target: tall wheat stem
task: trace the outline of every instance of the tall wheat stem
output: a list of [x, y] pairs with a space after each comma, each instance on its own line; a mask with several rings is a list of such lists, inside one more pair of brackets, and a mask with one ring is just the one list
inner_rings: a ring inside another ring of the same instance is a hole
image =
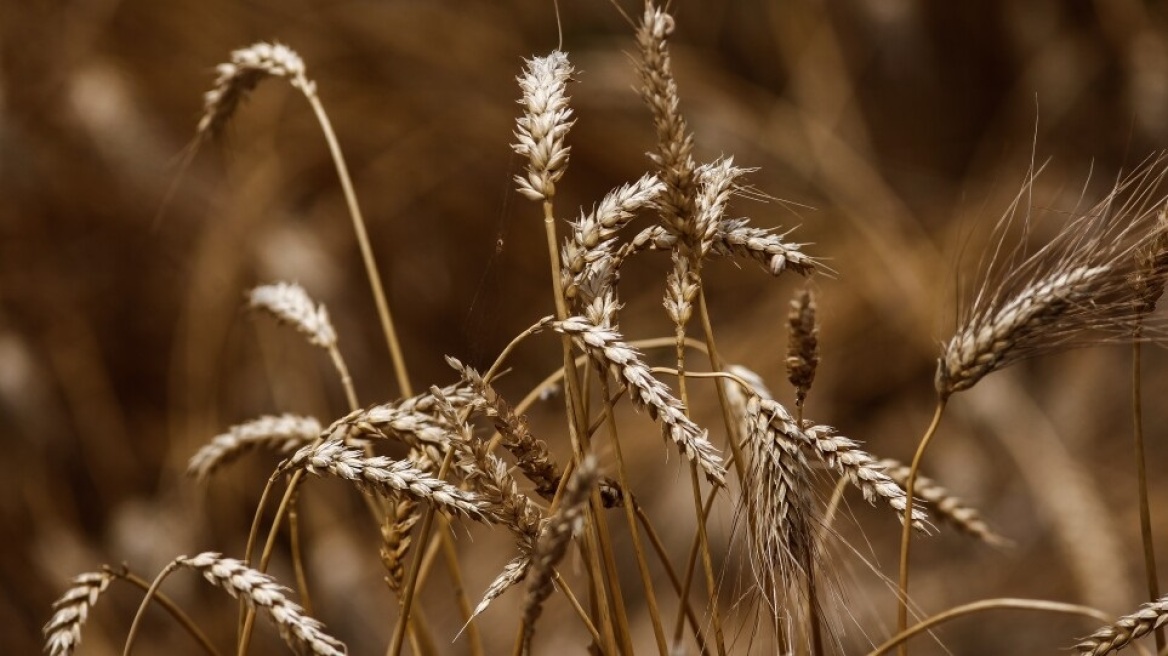
[[134, 617], [127, 636], [123, 652], [123, 656], [129, 656], [132, 650], [133, 644], [140, 626], [142, 618], [149, 603], [166, 577], [180, 566], [177, 560], [171, 562], [161, 571], [147, 590], [141, 603]]
[[[934, 415], [930, 424], [920, 442], [913, 458], [905, 488], [906, 493], [900, 551], [900, 572], [898, 592], [898, 619], [897, 628], [899, 634], [907, 629], [908, 613], [909, 559], [913, 523], [911, 519], [913, 510], [915, 486], [918, 472], [924, 453], [936, 432], [948, 400], [946, 396], [939, 396]], [[907, 656], [907, 644], [901, 643], [898, 648], [898, 653], [902, 656]]]
[[[659, 651], [664, 656], [669, 653], [668, 644], [665, 637], [651, 575], [645, 556], [631, 499], [626, 498], [623, 508], [633, 545], [634, 553], [645, 594], [645, 598]], [[615, 419], [609, 384], [607, 376], [601, 371], [600, 382], [602, 397], [605, 401], [607, 425], [617, 460], [620, 484], [626, 495], [632, 494]]]
[[[718, 592], [709, 547], [700, 481], [696, 462], [691, 461], [690, 466], [691, 481], [697, 525], [697, 531], [707, 591], [709, 615], [719, 656], [725, 655], [724, 636], [717, 602]], [[676, 353], [679, 396], [688, 417], [690, 411], [690, 404], [685, 373], [685, 328], [683, 323], [678, 323], [676, 331]], [[696, 263], [690, 263], [694, 268], [697, 287], [701, 287], [700, 275]], [[711, 491], [711, 497], [716, 495], [716, 488]]]
[[[598, 589], [593, 601], [596, 605], [599, 617], [599, 628], [604, 631], [610, 653], [617, 653], [611, 618], [605, 591], [606, 587], [618, 585], [615, 576], [606, 582], [596, 546], [606, 544], [601, 515], [601, 507], [598, 490], [593, 489], [584, 523], [589, 529], [583, 545], [589, 568], [589, 578]], [[568, 427], [575, 457], [578, 461], [585, 456], [587, 443], [586, 421], [582, 414], [583, 404], [580, 392], [580, 377], [572, 351], [571, 337], [563, 333], [561, 337], [565, 375], [564, 379], [568, 398], [567, 409]], [[568, 310], [561, 283], [560, 254], [552, 202], [546, 199], [543, 203], [544, 224], [557, 320], [568, 319]], [[631, 654], [631, 643], [627, 631], [627, 619], [617, 613], [622, 645]]]
[[[1140, 338], [1143, 329], [1137, 325], [1132, 346], [1133, 430], [1134, 435], [1140, 522], [1144, 561], [1149, 600], [1153, 602], [1160, 599], [1160, 595], [1148, 497], [1147, 474], [1142, 416], [1142, 380], [1141, 369], [1142, 351]], [[1157, 652], [1163, 652], [1165, 648], [1165, 630], [1162, 625], [1155, 629], [1155, 641]]]

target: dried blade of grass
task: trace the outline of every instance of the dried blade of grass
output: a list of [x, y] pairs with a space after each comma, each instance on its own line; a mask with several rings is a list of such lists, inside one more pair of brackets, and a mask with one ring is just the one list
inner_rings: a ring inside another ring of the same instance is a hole
[[291, 414], [265, 416], [231, 427], [227, 432], [214, 437], [210, 443], [203, 446], [189, 461], [187, 473], [204, 483], [215, 471], [252, 449], [260, 448], [269, 450], [281, 456], [285, 456], [314, 441], [321, 435], [322, 427], [315, 418]]
[[601, 365], [614, 368], [618, 375], [631, 389], [630, 397], [636, 404], [646, 408], [652, 417], [660, 420], [667, 436], [674, 441], [686, 458], [696, 463], [710, 481], [720, 486], [725, 483], [725, 470], [715, 448], [709, 441], [706, 431], [700, 428], [686, 416], [681, 402], [670, 394], [667, 386], [655, 378], [641, 359], [639, 352], [625, 343], [615, 330], [598, 326], [580, 316], [553, 323], [555, 331], [579, 338], [584, 347]]
[[262, 609], [276, 625], [282, 638], [297, 651], [314, 654], [343, 656], [347, 650], [343, 643], [324, 632], [324, 624], [306, 615], [300, 606], [288, 599], [287, 589], [277, 583], [273, 577], [250, 568], [240, 561], [223, 557], [220, 553], [206, 552], [193, 557], [179, 557], [175, 562], [179, 565], [199, 571], [210, 583], [225, 590], [233, 597], [240, 598], [251, 607]]
[[570, 540], [581, 528], [589, 496], [598, 479], [596, 460], [589, 455], [575, 471], [567, 484], [557, 511], [549, 517], [539, 536], [527, 574], [527, 590], [524, 602], [520, 643], [516, 652], [523, 653], [530, 649], [530, 642], [544, 603], [552, 591], [554, 567], [564, 557]]
[[1122, 617], [1109, 626], [1105, 626], [1075, 645], [1075, 649], [1081, 654], [1088, 654], [1092, 656], [1100, 656], [1122, 649], [1138, 639], [1168, 623], [1168, 597], [1163, 597], [1156, 601], [1145, 604], [1136, 612]]
[[[961, 499], [931, 478], [918, 474], [915, 483], [914, 494], [929, 504], [932, 516], [966, 534], [995, 547], [1008, 546], [1011, 542], [991, 529], [977, 509], [968, 505]], [[893, 480], [903, 488], [907, 483], [910, 467], [897, 460], [885, 458], [876, 464]]]

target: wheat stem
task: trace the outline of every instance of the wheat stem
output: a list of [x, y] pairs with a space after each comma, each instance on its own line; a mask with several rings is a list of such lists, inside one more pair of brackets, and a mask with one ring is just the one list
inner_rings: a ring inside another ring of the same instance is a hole
[[[666, 547], [653, 527], [649, 518], [631, 493], [625, 501], [633, 505], [636, 514], [668, 575], [675, 591], [678, 595], [681, 608], [689, 622], [700, 651], [705, 656], [709, 656], [709, 651], [697, 617], [688, 598], [688, 591], [683, 588], [682, 582], [670, 560]], [[696, 559], [697, 536], [695, 534], [688, 567], [691, 572]], [[713, 504], [714, 496], [707, 498], [704, 514], [708, 516]], [[681, 637], [679, 633], [675, 638], [674, 645], [674, 650], [678, 650]]]
[[[1137, 481], [1141, 539], [1149, 601], [1157, 601], [1160, 597], [1148, 493], [1146, 457], [1142, 413], [1142, 389], [1140, 328], [1137, 326], [1132, 346], [1133, 429], [1137, 475]], [[1158, 626], [1155, 630], [1155, 643], [1158, 652], [1165, 650], [1165, 631], [1163, 626]]]
[[158, 575], [147, 590], [132, 621], [131, 626], [128, 633], [123, 651], [123, 656], [130, 656], [135, 638], [137, 634], [146, 609], [149, 603], [166, 577], [180, 566], [178, 561], [176, 560], [168, 564]]
[[[914, 523], [912, 519], [915, 486], [920, 464], [925, 451], [936, 432], [946, 406], [946, 397], [939, 396], [934, 415], [930, 424], [921, 440], [913, 457], [908, 478], [905, 485], [905, 506], [900, 549], [900, 572], [897, 602], [898, 606], [897, 625], [898, 633], [907, 630], [908, 612], [909, 559], [912, 528]], [[901, 643], [898, 649], [900, 656], [907, 656], [907, 645]]]
[[867, 654], [867, 656], [880, 656], [905, 643], [909, 639], [938, 625], [960, 617], [989, 610], [1008, 609], [1057, 613], [1083, 616], [1108, 621], [1109, 617], [1100, 610], [1081, 605], [1041, 600], [1009, 598], [1000, 598], [979, 601], [955, 607], [932, 616], [909, 628], [899, 630], [897, 634]]

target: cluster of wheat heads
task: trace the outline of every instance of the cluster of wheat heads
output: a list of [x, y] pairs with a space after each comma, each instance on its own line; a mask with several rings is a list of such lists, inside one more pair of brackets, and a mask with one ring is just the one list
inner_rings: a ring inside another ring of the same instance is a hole
[[[543, 605], [555, 597], [571, 606], [593, 653], [634, 653], [633, 625], [617, 563], [633, 559], [658, 652], [718, 654], [755, 649], [760, 627], [770, 632], [770, 649], [819, 655], [840, 650], [842, 628], [824, 620], [820, 559], [840, 494], [851, 485], [868, 501], [888, 507], [904, 526], [899, 595], [889, 593], [889, 607], [900, 607], [899, 630], [872, 653], [883, 653], [946, 619], [994, 607], [1102, 616], [1090, 608], [1037, 600], [997, 599], [962, 606], [907, 626], [909, 545], [912, 532], [946, 525], [992, 545], [1004, 542], [977, 512], [938, 483], [919, 474], [919, 465], [950, 397], [1013, 362], [1091, 339], [1100, 332], [1136, 344], [1155, 334], [1151, 318], [1168, 269], [1163, 213], [1157, 200], [1158, 160], [1033, 253], [999, 242], [987, 261], [982, 285], [965, 306], [958, 328], [941, 350], [936, 379], [938, 410], [910, 465], [876, 458], [854, 440], [802, 416], [819, 361], [817, 303], [806, 286], [791, 302], [786, 375], [795, 392], [793, 412], [776, 400], [758, 374], [721, 360], [703, 285], [703, 266], [715, 257], [755, 262], [773, 275], [814, 275], [822, 266], [785, 235], [727, 216], [730, 199], [743, 192], [746, 170], [727, 157], [700, 163], [680, 103], [668, 46], [674, 19], [649, 3], [636, 28], [640, 89], [657, 135], [651, 172], [610, 192], [572, 222], [557, 220], [556, 188], [570, 164], [567, 138], [575, 120], [566, 90], [574, 69], [564, 51], [528, 60], [520, 79], [522, 113], [516, 124], [514, 150], [527, 161], [516, 188], [543, 211], [554, 314], [533, 319], [485, 372], [448, 357], [456, 382], [414, 393], [343, 157], [303, 60], [286, 46], [261, 43], [235, 52], [206, 96], [199, 140], [220, 133], [246, 94], [267, 77], [283, 78], [306, 97], [324, 131], [347, 199], [403, 399], [362, 407], [326, 309], [297, 284], [281, 283], [251, 289], [247, 305], [290, 326], [330, 356], [349, 404], [348, 412], [328, 425], [299, 415], [264, 416], [218, 435], [190, 459], [189, 471], [202, 482], [248, 450], [265, 449], [285, 457], [265, 486], [241, 559], [210, 552], [175, 558], [151, 584], [122, 567], [81, 575], [59, 601], [45, 630], [47, 651], [55, 656], [73, 653], [91, 608], [113, 581], [131, 582], [147, 591], [124, 644], [129, 654], [145, 607], [158, 602], [210, 653], [219, 653], [195, 623], [159, 589], [171, 572], [188, 568], [241, 602], [236, 652], [247, 653], [256, 614], [269, 618], [290, 648], [299, 653], [340, 654], [347, 649], [313, 614], [294, 509], [308, 474], [350, 482], [367, 507], [388, 590], [398, 602], [387, 652], [439, 653], [447, 639], [461, 640], [472, 654], [486, 653], [475, 622], [495, 599], [522, 585], [522, 613], [514, 619], [514, 654], [535, 653]], [[667, 545], [637, 501], [621, 442], [644, 438], [616, 421], [616, 408], [626, 398], [655, 424], [688, 467], [696, 529], [691, 545]], [[670, 253], [663, 303], [675, 333], [667, 338], [632, 341], [621, 330], [620, 272], [624, 262], [650, 250]], [[472, 606], [462, 587], [452, 526], [459, 521], [487, 524], [512, 543], [514, 556]], [[493, 385], [514, 348], [535, 336], [559, 340], [563, 359], [547, 382], [513, 405]], [[1149, 604], [1078, 642], [1080, 653], [1103, 654], [1123, 647], [1168, 621], [1168, 598], [1160, 599], [1149, 555]], [[450, 593], [466, 627], [458, 636], [434, 636], [414, 604], [440, 558], [454, 584]], [[559, 463], [522, 414], [547, 386], [563, 385], [564, 434], [572, 456]], [[706, 525], [715, 503], [739, 509], [742, 563], [715, 564]], [[722, 425], [706, 428], [692, 418], [690, 396], [711, 386], [722, 410]], [[280, 535], [288, 535], [295, 594], [267, 573]], [[649, 367], [643, 349], [672, 349], [675, 367]], [[827, 504], [816, 491], [825, 471], [838, 478], [836, 493]], [[729, 590], [724, 568], [741, 568], [748, 591]], [[629, 549], [619, 552], [609, 524], [626, 521]], [[581, 575], [564, 575], [560, 567], [571, 551]], [[629, 229], [636, 217], [656, 219], [635, 234]], [[671, 617], [657, 599], [667, 594], [677, 604]], [[392, 442], [402, 457], [383, 455]]]

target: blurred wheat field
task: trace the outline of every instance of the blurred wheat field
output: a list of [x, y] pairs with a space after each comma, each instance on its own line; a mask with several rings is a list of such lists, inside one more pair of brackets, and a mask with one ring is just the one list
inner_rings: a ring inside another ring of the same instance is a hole
[[[416, 387], [454, 382], [447, 353], [483, 371], [516, 333], [553, 311], [539, 208], [512, 190], [526, 163], [511, 151], [522, 61], [557, 47], [556, 12], [550, 3], [161, 3], [95, 0], [65, 6], [13, 2], [0, 7], [0, 364], [0, 426], [11, 470], [1, 478], [0, 653], [37, 653], [51, 606], [78, 573], [124, 562], [147, 580], [179, 554], [241, 554], [258, 497], [278, 457], [252, 454], [199, 486], [184, 475], [188, 458], [213, 436], [259, 415], [296, 411], [329, 422], [348, 411], [329, 362], [295, 332], [244, 313], [246, 290], [278, 279], [299, 282], [327, 306], [363, 405], [399, 398], [334, 167], [310, 109], [288, 84], [265, 83], [179, 175], [218, 62], [259, 39], [288, 43], [304, 58], [348, 161]], [[1168, 143], [1168, 26], [1162, 6], [1136, 2], [925, 3], [896, 0], [701, 3], [677, 0], [671, 59], [700, 162], [731, 154], [770, 203], [736, 197], [729, 214], [783, 229], [834, 272], [811, 283], [819, 304], [821, 364], [805, 412], [878, 453], [907, 463], [931, 415], [938, 346], [955, 330], [958, 287], [967, 284], [995, 224], [1025, 182], [1032, 162], [1043, 167], [1028, 201], [1056, 216], [1103, 199], [1117, 180]], [[929, 475], [972, 504], [1013, 545], [998, 550], [949, 531], [913, 541], [912, 598], [923, 616], [978, 599], [1009, 596], [1088, 604], [1118, 618], [1146, 602], [1131, 439], [1130, 349], [1115, 344], [1044, 357], [1000, 372], [953, 400], [925, 464]], [[633, 30], [609, 2], [561, 5], [563, 47], [573, 62], [571, 165], [555, 189], [560, 219], [589, 211], [605, 192], [648, 171], [656, 139], [650, 114], [636, 92]], [[393, 607], [364, 503], [340, 482], [312, 479], [301, 495], [301, 521], [316, 613], [355, 655], [383, 651], [393, 628]], [[843, 508], [823, 590], [826, 620], [840, 628], [827, 653], [865, 653], [895, 631], [897, 520], [850, 493]], [[785, 382], [787, 304], [803, 281], [717, 260], [701, 271], [724, 358], [761, 372], [784, 405], [794, 398]], [[949, 623], [913, 643], [913, 654], [1057, 654], [1100, 626], [1095, 620], [1003, 611]], [[640, 431], [624, 445], [633, 488], [650, 515], [678, 519], [657, 525], [680, 561], [695, 529], [685, 459], [623, 405], [620, 418]], [[660, 304], [670, 258], [647, 253], [622, 271], [623, 331], [630, 339], [673, 335]], [[1166, 541], [1164, 351], [1144, 348], [1144, 416], [1154, 537]], [[220, 646], [233, 644], [236, 605], [188, 572], [169, 579], [165, 589]], [[119, 653], [142, 591], [115, 583], [92, 611], [79, 654]], [[454, 531], [472, 604], [514, 554], [497, 532], [467, 523]], [[515, 351], [497, 388], [515, 402], [560, 364], [558, 340], [544, 336]], [[742, 585], [742, 514], [722, 507], [708, 523], [713, 556], [727, 574], [721, 602], [733, 608]], [[583, 634], [568, 606], [554, 596], [537, 627], [535, 653], [583, 649]], [[137, 639], [138, 653], [202, 653], [168, 617], [152, 609]], [[466, 642], [449, 642], [462, 622], [439, 584], [418, 599], [444, 653], [467, 653]], [[492, 650], [511, 649], [522, 591], [495, 601], [479, 626]], [[530, 423], [562, 463], [570, 458], [561, 395], [529, 411]], [[638, 653], [656, 650], [633, 560], [619, 566]], [[694, 420], [714, 428], [721, 416], [709, 386], [695, 380]], [[275, 631], [258, 626], [253, 653], [284, 650]], [[733, 653], [750, 652], [750, 625], [726, 631]], [[271, 572], [287, 586], [295, 580], [282, 546]], [[630, 548], [628, 531], [615, 511], [610, 518], [618, 551]], [[598, 449], [604, 475], [613, 475], [611, 446]], [[585, 565], [570, 554], [561, 568], [577, 574]], [[671, 366], [669, 352], [650, 355], [651, 365]], [[661, 594], [671, 618], [677, 598]]]

